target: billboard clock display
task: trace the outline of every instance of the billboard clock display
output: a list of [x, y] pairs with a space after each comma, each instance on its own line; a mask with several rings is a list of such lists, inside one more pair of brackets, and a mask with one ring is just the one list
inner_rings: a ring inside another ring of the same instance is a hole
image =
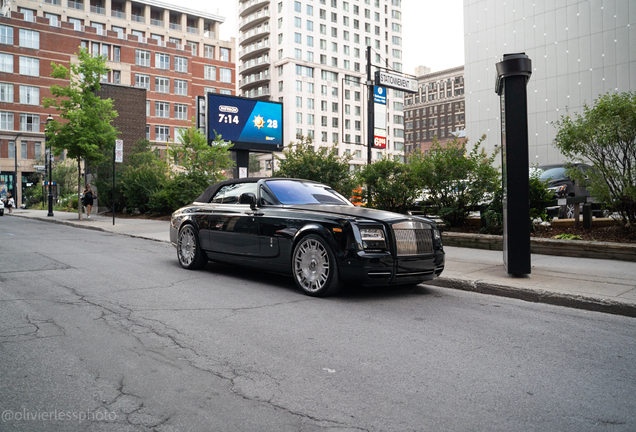
[[282, 151], [283, 145], [283, 120], [281, 103], [259, 101], [237, 97], [207, 93], [207, 120], [208, 138], [210, 142], [214, 139], [215, 133], [221, 135], [224, 141], [231, 141], [234, 145], [231, 149], [238, 150]]

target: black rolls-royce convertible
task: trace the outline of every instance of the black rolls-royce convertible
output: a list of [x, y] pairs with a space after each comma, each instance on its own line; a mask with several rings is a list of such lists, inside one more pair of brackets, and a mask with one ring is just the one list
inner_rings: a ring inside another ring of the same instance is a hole
[[438, 277], [443, 270], [445, 257], [440, 234], [434, 221], [421, 217], [405, 215], [355, 206], [333, 189], [320, 183], [305, 180], [281, 178], [244, 178], [224, 181], [209, 187], [195, 202], [174, 212], [171, 217], [170, 240], [176, 248], [180, 265], [187, 269], [199, 269], [205, 266], [208, 260], [247, 266], [262, 270], [292, 275], [298, 287], [308, 295], [321, 296], [335, 294], [345, 282], [365, 286], [378, 285], [415, 284]]

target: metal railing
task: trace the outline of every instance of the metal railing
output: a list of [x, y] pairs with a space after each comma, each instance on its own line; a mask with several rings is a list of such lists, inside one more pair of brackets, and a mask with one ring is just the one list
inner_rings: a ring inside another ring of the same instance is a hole
[[253, 21], [258, 19], [267, 17], [268, 18], [270, 17], [270, 13], [269, 10], [262, 10], [258, 12], [253, 14], [252, 14], [245, 18], [239, 21], [239, 28], [240, 28], [249, 23]]
[[150, 24], [154, 26], [160, 27], [164, 27], [164, 21], [162, 20], [155, 19], [151, 18], [150, 20]]
[[252, 0], [250, 1], [242, 4], [242, 5], [239, 9], [239, 15], [244, 11], [249, 8], [257, 4], [262, 3], [266, 0]]
[[145, 21], [145, 17], [142, 15], [136, 15], [134, 14], [130, 16], [132, 21], [144, 23]]
[[270, 44], [268, 39], [267, 41], [263, 41], [249, 45], [246, 48], [239, 52], [239, 57], [241, 57], [253, 51], [258, 50], [264, 48], [269, 48]]
[[241, 43], [247, 39], [257, 35], [268, 33], [269, 33], [270, 29], [269, 25], [265, 25], [263, 26], [257, 27], [252, 29], [246, 33], [245, 33], [240, 37], [239, 42], [240, 43]]
[[84, 5], [82, 2], [78, 2], [71, 0], [67, 0], [67, 7], [73, 9], [80, 10], [84, 10]]
[[182, 29], [182, 28], [181, 24], [173, 23], [169, 23], [169, 28], [173, 30], [181, 31]]
[[44, 3], [54, 5], [61, 6], [61, 0], [44, 0]]
[[199, 34], [199, 29], [195, 27], [187, 26], [187, 33], [194, 34]]
[[107, 14], [105, 12], [105, 8], [98, 6], [92, 6], [91, 4], [90, 8], [90, 12], [99, 14], [103, 15]]
[[270, 63], [270, 59], [269, 55], [266, 55], [250, 60], [239, 67], [239, 72], [242, 72], [256, 66], [261, 65], [268, 64]]
[[125, 12], [115, 10], [111, 10], [111, 16], [114, 17], [122, 19], [125, 19], [126, 17], [126, 16]]

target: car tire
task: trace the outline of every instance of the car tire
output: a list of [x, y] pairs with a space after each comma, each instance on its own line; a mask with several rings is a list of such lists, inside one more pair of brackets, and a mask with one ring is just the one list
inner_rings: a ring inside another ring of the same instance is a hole
[[186, 269], [194, 270], [203, 268], [206, 264], [208, 260], [204, 252], [201, 250], [197, 232], [193, 226], [189, 224], [187, 224], [181, 228], [178, 234], [177, 245], [177, 254], [180, 265]]
[[331, 248], [323, 238], [314, 234], [309, 234], [301, 239], [296, 245], [292, 257], [292, 268], [293, 276], [297, 286], [307, 295], [318, 297], [322, 297], [336, 294], [341, 288], [335, 256]]

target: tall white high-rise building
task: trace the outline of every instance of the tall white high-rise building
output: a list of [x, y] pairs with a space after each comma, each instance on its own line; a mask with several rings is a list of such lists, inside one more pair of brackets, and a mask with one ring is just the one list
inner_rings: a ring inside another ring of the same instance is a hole
[[592, 106], [597, 98], [606, 93], [636, 91], [636, 0], [535, 0], [464, 0], [466, 135], [474, 143], [483, 133], [488, 135], [485, 146], [490, 153], [500, 142], [500, 100], [495, 91], [495, 64], [502, 59], [503, 54], [525, 52], [532, 61], [532, 75], [527, 85], [529, 148], [530, 162], [541, 164], [562, 162], [565, 158], [553, 144], [557, 131], [553, 123], [563, 115], [582, 114], [584, 102]]
[[[372, 46], [372, 64], [402, 72], [402, 41], [401, 0], [241, 0], [239, 7], [239, 95], [264, 100], [284, 102], [284, 137], [286, 145], [297, 142], [303, 137], [313, 138], [314, 147], [338, 144], [339, 155], [352, 154], [351, 169], [355, 169], [367, 162], [367, 133], [366, 46]], [[387, 104], [387, 149], [373, 149], [372, 157], [374, 161], [386, 155], [404, 158], [403, 92], [389, 90]]]

